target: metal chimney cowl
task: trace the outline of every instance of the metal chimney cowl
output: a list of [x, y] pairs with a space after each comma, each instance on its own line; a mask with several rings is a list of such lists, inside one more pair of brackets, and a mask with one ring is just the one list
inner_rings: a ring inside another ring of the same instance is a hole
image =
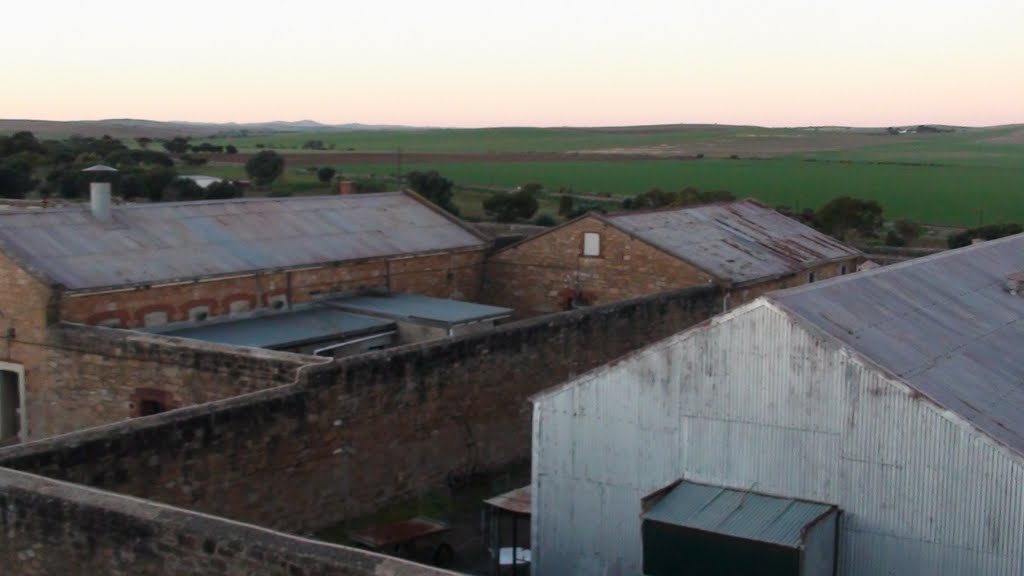
[[[94, 181], [90, 183], [90, 205], [93, 216], [100, 222], [110, 222], [112, 218], [111, 211], [111, 184], [108, 182], [102, 182]], [[84, 169], [83, 172], [117, 172], [117, 170], [111, 167], [103, 165], [96, 165], [89, 168]]]

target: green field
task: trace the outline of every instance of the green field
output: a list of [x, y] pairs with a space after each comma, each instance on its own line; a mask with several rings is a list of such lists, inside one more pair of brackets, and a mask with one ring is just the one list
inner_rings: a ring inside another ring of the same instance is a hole
[[[1024, 222], [1024, 128], [1019, 126], [962, 130], [950, 133], [889, 136], [877, 130], [816, 130], [705, 126], [622, 129], [535, 129], [432, 130], [395, 132], [306, 133], [222, 140], [246, 149], [258, 142], [292, 155], [309, 138], [335, 144], [334, 152], [305, 152], [308, 162], [314, 157], [352, 177], [394, 174], [398, 147], [403, 153], [402, 171], [435, 169], [461, 187], [509, 189], [534, 180], [549, 189], [570, 188], [578, 195], [612, 198], [638, 194], [654, 187], [673, 190], [691, 186], [704, 190], [726, 189], [738, 197], [754, 197], [770, 205], [785, 205], [796, 209], [817, 208], [836, 196], [847, 195], [880, 201], [888, 219], [908, 218], [931, 224], [962, 226], [1008, 221]], [[306, 168], [292, 165], [278, 187], [295, 192], [324, 188]], [[480, 216], [478, 202], [488, 194], [463, 190], [458, 197], [466, 214]], [[196, 172], [242, 177], [240, 165], [200, 167]], [[435, 157], [427, 161], [416, 159], [415, 154], [477, 154], [472, 159]], [[621, 158], [606, 154], [590, 160], [586, 152], [610, 152], [626, 155]], [[383, 161], [369, 163], [365, 154], [378, 151]], [[541, 212], [553, 211], [554, 199], [545, 199]]]

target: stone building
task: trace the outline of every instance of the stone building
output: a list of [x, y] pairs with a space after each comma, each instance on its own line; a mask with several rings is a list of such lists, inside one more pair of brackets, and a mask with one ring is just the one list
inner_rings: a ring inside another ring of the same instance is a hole
[[577, 219], [497, 251], [487, 261], [485, 297], [494, 304], [510, 307], [527, 316], [566, 310], [575, 306], [601, 304], [690, 286], [717, 284], [729, 292], [726, 310], [771, 290], [798, 285], [855, 271], [862, 253], [750, 199], [731, 203], [609, 215], [589, 213]]
[[473, 300], [479, 296], [487, 241], [462, 223], [411, 192], [324, 197], [262, 198], [115, 206], [94, 197], [92, 206], [0, 212], [0, 332], [3, 348], [0, 366], [0, 430], [3, 440], [39, 438], [144, 413], [155, 403], [170, 407], [203, 402], [291, 382], [297, 367], [320, 359], [233, 347], [197, 346], [178, 338], [75, 328], [72, 323], [124, 329], [154, 328], [181, 322], [199, 324], [229, 317], [298, 308], [325, 296], [371, 290], [384, 293], [403, 292], [448, 299]]
[[1021, 296], [1024, 234], [818, 283], [775, 292], [542, 393], [533, 400], [533, 574], [671, 574], [1014, 575], [1024, 571], [1024, 355], [1024, 300]]

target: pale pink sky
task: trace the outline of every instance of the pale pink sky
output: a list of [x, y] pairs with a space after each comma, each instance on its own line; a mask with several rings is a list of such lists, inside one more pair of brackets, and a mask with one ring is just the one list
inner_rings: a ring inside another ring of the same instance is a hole
[[232, 2], [180, 0], [170, 3], [100, 0], [91, 2], [13, 2], [5, 8], [6, 29], [0, 37], [0, 118], [77, 119], [126, 118], [234, 122], [311, 119], [327, 123], [357, 122], [437, 126], [608, 125], [675, 123], [719, 123], [771, 125], [883, 125], [929, 123], [984, 125], [1024, 122], [1024, 0], [866, 0], [840, 3], [815, 0], [538, 1], [496, 2], [441, 0], [409, 2]]

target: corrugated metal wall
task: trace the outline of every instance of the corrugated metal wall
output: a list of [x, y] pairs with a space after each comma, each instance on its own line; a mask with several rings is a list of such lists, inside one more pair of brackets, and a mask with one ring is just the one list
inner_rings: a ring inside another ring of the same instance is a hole
[[843, 511], [840, 532], [840, 574], [1021, 574], [1024, 527], [1024, 478], [1022, 461], [966, 425], [828, 342], [812, 335], [768, 303], [760, 302], [729, 314], [711, 326], [674, 337], [542, 398], [534, 407], [534, 560], [537, 574], [639, 574], [641, 565], [640, 498], [679, 478], [837, 504]]

